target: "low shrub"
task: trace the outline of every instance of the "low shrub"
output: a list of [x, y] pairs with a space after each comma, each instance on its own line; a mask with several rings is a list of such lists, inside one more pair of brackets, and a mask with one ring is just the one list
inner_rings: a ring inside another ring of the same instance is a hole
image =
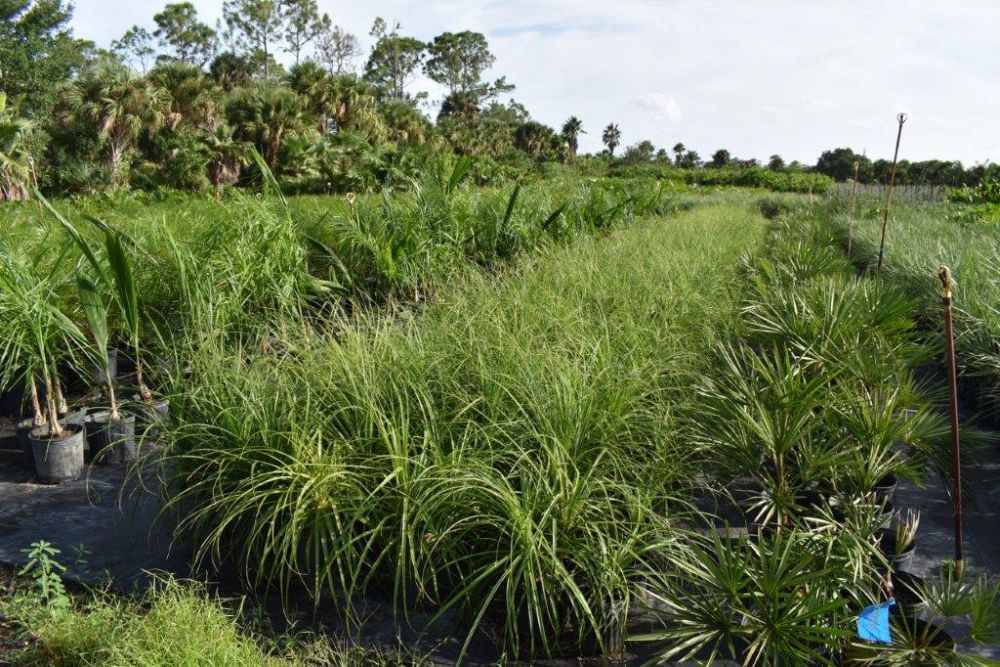
[[684, 183], [688, 185], [707, 186], [733, 186], [759, 188], [780, 192], [789, 192], [821, 194], [833, 185], [834, 181], [826, 175], [813, 172], [789, 171], [774, 171], [762, 168], [716, 168], [684, 169], [660, 165], [622, 165], [611, 168], [610, 176], [625, 179], [635, 179], [650, 178]]
[[246, 635], [237, 620], [240, 610], [230, 611], [201, 585], [164, 578], [156, 581], [148, 592], [138, 598], [119, 597], [109, 593], [97, 593], [89, 600], [83, 599], [73, 606], [29, 615], [23, 605], [18, 606], [24, 631], [31, 637], [25, 649], [12, 657], [15, 664], [78, 667], [165, 667], [195, 665], [215, 665], [237, 667], [294, 664], [277, 656], [275, 647], [264, 647]]

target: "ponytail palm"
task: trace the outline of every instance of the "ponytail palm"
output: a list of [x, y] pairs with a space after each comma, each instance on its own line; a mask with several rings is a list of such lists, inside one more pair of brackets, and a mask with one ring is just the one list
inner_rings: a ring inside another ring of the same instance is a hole
[[36, 377], [40, 378], [45, 390], [45, 416], [37, 414], [40, 406], [36, 406], [36, 424], [48, 423], [52, 436], [62, 436], [62, 428], [59, 421], [58, 365], [79, 348], [84, 339], [83, 333], [60, 307], [59, 296], [53, 274], [46, 276], [37, 275], [28, 259], [5, 252], [0, 255], [0, 324], [3, 328], [4, 337], [0, 343], [0, 366], [4, 383], [22, 380], [34, 388]]

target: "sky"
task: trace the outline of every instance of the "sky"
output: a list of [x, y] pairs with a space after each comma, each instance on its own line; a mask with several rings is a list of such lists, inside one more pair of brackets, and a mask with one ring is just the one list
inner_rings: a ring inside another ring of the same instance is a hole
[[[535, 119], [558, 128], [572, 114], [584, 123], [581, 151], [599, 151], [601, 130], [610, 122], [619, 124], [625, 146], [647, 139], [669, 151], [679, 141], [705, 158], [721, 147], [740, 157], [765, 160], [774, 153], [811, 165], [823, 150], [846, 145], [873, 158], [891, 158], [896, 134], [896, 113], [908, 113], [899, 157], [909, 159], [961, 159], [966, 165], [1000, 159], [1000, 124], [995, 122], [1000, 104], [1000, 0], [907, 1], [775, 0], [318, 0], [320, 9], [370, 47], [368, 32], [375, 15], [402, 23], [403, 33], [427, 40], [444, 31], [474, 30], [485, 34], [497, 59], [492, 74], [517, 85], [512, 97], [526, 106]], [[75, 0], [74, 33], [105, 47], [134, 24], [149, 27], [166, 0]], [[213, 24], [221, 15], [222, 0], [193, 0], [204, 21]], [[440, 101], [441, 91], [432, 82], [418, 80], [412, 90], [430, 90], [432, 101]]]

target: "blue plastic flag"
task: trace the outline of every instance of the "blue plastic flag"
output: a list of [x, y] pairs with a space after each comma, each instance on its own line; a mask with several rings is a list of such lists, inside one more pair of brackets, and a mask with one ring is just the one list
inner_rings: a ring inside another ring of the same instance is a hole
[[881, 644], [892, 644], [890, 631], [889, 616], [890, 608], [896, 604], [894, 598], [877, 605], [865, 607], [859, 616], [857, 626], [857, 633], [859, 638], [869, 642]]

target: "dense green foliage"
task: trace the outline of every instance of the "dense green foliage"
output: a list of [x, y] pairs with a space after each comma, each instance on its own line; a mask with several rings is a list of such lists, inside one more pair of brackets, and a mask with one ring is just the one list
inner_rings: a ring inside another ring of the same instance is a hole
[[[242, 283], [271, 278], [302, 285], [314, 284], [334, 309], [399, 300], [423, 300], [440, 280], [470, 264], [499, 268], [520, 254], [570, 240], [582, 234], [613, 228], [640, 215], [666, 212], [676, 206], [657, 183], [567, 181], [498, 189], [473, 189], [461, 183], [469, 178], [468, 162], [459, 162], [449, 169], [442, 165], [419, 183], [414, 192], [392, 196], [360, 196], [351, 201], [326, 196], [292, 198], [285, 213], [280, 203], [262, 203], [251, 197], [236, 197], [222, 202], [190, 200], [168, 201], [149, 207], [143, 198], [106, 204], [90, 201], [81, 212], [99, 216], [144, 247], [150, 265], [139, 277], [138, 289], [149, 312], [173, 315], [186, 296], [173, 274], [178, 270], [174, 246], [191, 253], [201, 268], [218, 264], [218, 275], [233, 293], [232, 310], [264, 308], [273, 297], [264, 285], [239, 287]], [[0, 230], [0, 237], [14, 246], [15, 257], [35, 256], [41, 263], [55, 259], [62, 248], [49, 242], [49, 215], [32, 204], [10, 208], [14, 224]], [[281, 289], [290, 307], [301, 308], [309, 295]], [[83, 234], [100, 238], [93, 226], [71, 215]], [[72, 284], [72, 265], [66, 263], [58, 276], [64, 286]], [[254, 271], [261, 261], [275, 267], [273, 275], [262, 276]]]
[[87, 51], [92, 45], [73, 38], [68, 27], [73, 7], [58, 0], [4, 0], [0, 6], [0, 90], [8, 95], [15, 105], [23, 106], [24, 113], [31, 119], [44, 119], [54, 103], [55, 87], [69, 78], [84, 61]]
[[693, 170], [667, 166], [647, 165], [626, 165], [611, 168], [611, 175], [623, 179], [651, 178], [696, 186], [734, 186], [769, 189], [780, 192], [791, 192], [821, 194], [833, 183], [832, 179], [822, 174], [799, 171], [776, 171], [755, 167], [744, 168], [724, 167]]
[[[572, 115], [557, 129], [531, 118], [503, 77], [487, 77], [496, 61], [480, 32], [445, 32], [427, 43], [378, 18], [360, 75], [353, 70], [359, 44], [308, 0], [225, 0], [221, 36], [187, 3], [170, 4], [154, 16], [155, 30], [133, 26], [107, 53], [87, 54], [64, 28], [69, 12], [57, 1], [0, 6], [0, 60], [24, 61], [23, 43], [43, 53], [52, 95], [30, 99], [39, 82], [18, 68], [0, 96], [0, 199], [3, 203], [0, 250], [0, 388], [20, 390], [36, 422], [60, 431], [64, 383], [81, 382], [94, 362], [107, 371], [107, 347], [128, 352], [141, 402], [168, 397], [170, 416], [147, 460], [162, 472], [168, 516], [201, 565], [236, 568], [249, 592], [286, 601], [300, 594], [350, 610], [360, 598], [378, 598], [403, 616], [414, 608], [456, 616], [464, 651], [476, 637], [492, 636], [507, 659], [620, 657], [628, 641], [646, 641], [663, 661], [731, 659], [753, 664], [834, 664], [855, 648], [852, 630], [859, 608], [887, 595], [879, 529], [892, 518], [876, 487], [890, 474], [921, 481], [930, 470], [948, 478], [940, 444], [947, 429], [913, 372], [933, 356], [935, 265], [950, 264], [959, 281], [958, 345], [966, 376], [983, 382], [986, 407], [1000, 398], [1000, 294], [995, 169], [940, 162], [902, 163], [899, 182], [960, 184], [949, 207], [900, 206], [890, 228], [886, 281], [856, 272], [877, 253], [879, 203], [865, 199], [853, 219], [853, 258], [839, 252], [848, 218], [841, 200], [816, 200], [859, 161], [861, 182], [884, 181], [887, 167], [840, 148], [823, 154], [814, 170], [772, 155], [766, 168], [718, 148], [707, 163], [680, 142], [669, 153], [644, 140], [625, 147], [616, 122], [603, 128], [601, 155], [578, 155], [585, 122]], [[202, 591], [167, 582], [137, 608], [108, 598], [74, 610], [50, 562], [42, 575], [46, 598], [19, 621], [37, 635], [38, 659], [75, 664], [159, 664], [163, 653], [191, 662], [267, 664], [273, 656], [240, 634], [233, 618]], [[421, 73], [448, 91], [434, 120], [419, 108], [429, 95], [412, 86]], [[114, 384], [108, 381], [103, 399], [117, 413]], [[40, 192], [78, 196], [49, 203]], [[791, 193], [759, 196], [732, 187]], [[651, 632], [631, 635], [640, 616]], [[981, 606], [996, 612], [995, 589]], [[295, 56], [287, 70], [275, 54]]]
[[268, 656], [263, 649], [241, 634], [234, 620], [218, 601], [208, 597], [202, 587], [165, 581], [147, 594], [148, 607], [116, 599], [110, 595], [97, 597], [78, 610], [42, 611], [28, 621], [33, 637], [26, 650], [15, 656], [16, 664], [33, 665], [164, 667], [171, 665], [287, 665], [296, 663]]
[[[965, 394], [970, 398], [978, 397], [982, 410], [994, 410], [1000, 394], [1000, 353], [996, 344], [1000, 337], [1000, 322], [996, 305], [1000, 297], [1000, 249], [1000, 228], [989, 218], [996, 215], [995, 205], [986, 204], [960, 209], [956, 220], [954, 205], [927, 205], [909, 204], [896, 207], [889, 227], [884, 269], [887, 277], [920, 303], [920, 319], [937, 335], [943, 330], [940, 308], [938, 268], [944, 264], [950, 268], [957, 283], [955, 292], [956, 344], [964, 379], [974, 391]], [[856, 222], [852, 259], [861, 266], [874, 267], [877, 258], [881, 227], [877, 204], [865, 207]], [[829, 214], [846, 236], [846, 212], [841, 204]]]
[[[471, 31], [445, 32], [426, 42], [403, 33], [402, 26], [376, 19], [370, 34], [374, 42], [360, 71], [354, 65], [361, 52], [358, 40], [320, 13], [315, 1], [225, 0], [221, 33], [203, 22], [190, 2], [170, 3], [152, 17], [153, 27], [133, 26], [106, 51], [95, 50], [74, 39], [66, 27], [71, 9], [56, 2], [16, 2], [5, 10], [8, 21], [0, 36], [0, 60], [5, 64], [0, 89], [9, 99], [0, 113], [0, 128], [19, 123], [15, 149], [0, 142], [0, 193], [4, 199], [26, 199], [36, 182], [46, 194], [120, 194], [124, 190], [214, 192], [218, 198], [227, 185], [259, 186], [261, 175], [249, 159], [248, 149], [255, 148], [288, 191], [303, 193], [355, 192], [411, 188], [413, 179], [440, 159], [455, 155], [472, 157], [478, 183], [496, 184], [547, 172], [550, 165], [563, 162], [582, 174], [603, 176], [615, 165], [639, 165], [671, 172], [670, 178], [700, 185], [747, 185], [791, 191], [819, 191], [826, 180], [808, 174], [801, 164], [772, 159], [766, 172], [755, 160], [740, 160], [721, 148], [705, 170], [698, 154], [677, 143], [672, 157], [645, 139], [617, 154], [623, 131], [613, 122], [600, 135], [608, 151], [581, 161], [577, 159], [584, 122], [572, 115], [557, 129], [535, 120], [521, 104], [499, 99], [515, 89], [504, 77], [486, 78], [496, 61], [483, 34]], [[445, 90], [436, 119], [429, 119], [420, 108], [429, 92], [411, 90], [420, 73]], [[276, 58], [282, 51], [294, 55], [294, 64], [287, 68]], [[30, 53], [39, 63], [32, 67], [21, 66]]]
[[[928, 468], [941, 469], [939, 439], [945, 430], [913, 379], [912, 368], [926, 358], [908, 297], [891, 283], [856, 277], [838, 250], [823, 211], [792, 195], [669, 198], [654, 179], [569, 180], [501, 189], [470, 189], [468, 161], [430, 173], [412, 193], [352, 198], [237, 197], [222, 201], [84, 203], [118, 230], [137, 266], [136, 293], [153, 388], [170, 399], [172, 421], [153, 455], [169, 483], [171, 514], [204, 563], [238, 564], [251, 591], [302, 593], [343, 606], [362, 596], [386, 599], [399, 612], [417, 608], [458, 613], [460, 638], [493, 635], [511, 656], [619, 654], [640, 610], [660, 623], [644, 636], [664, 658], [715, 654], [778, 663], [847, 649], [858, 608], [880, 597], [884, 561], [874, 538], [885, 518], [873, 488], [887, 472], [920, 478]], [[96, 241], [106, 232], [72, 214], [65, 229], [29, 204], [12, 208], [23, 222], [4, 229], [12, 267], [33, 272], [51, 307], [86, 328], [89, 320], [76, 304], [74, 273], [111, 251], [67, 239], [68, 229]], [[133, 339], [121, 298], [107, 324], [120, 346]], [[673, 614], [643, 608], [653, 600], [665, 601]], [[746, 526], [738, 541], [725, 539], [729, 526]]]
[[[719, 272], [728, 273], [755, 231], [743, 213], [721, 219], [719, 209], [704, 209], [674, 221], [648, 221], [636, 229], [554, 251], [498, 284], [469, 273], [459, 291], [443, 292], [420, 318], [397, 323], [361, 318], [338, 326], [335, 338], [318, 331], [305, 336], [285, 326], [273, 345], [287, 354], [261, 356], [239, 372], [218, 375], [240, 352], [202, 345], [182, 352], [196, 361], [175, 404], [180, 426], [166, 460], [186, 471], [192, 484], [175, 502], [195, 507], [184, 523], [199, 537], [204, 556], [244, 555], [254, 578], [292, 586], [301, 576], [311, 590], [339, 597], [387, 589], [401, 607], [423, 602], [466, 609], [474, 626], [492, 606], [505, 610], [507, 643], [543, 653], [571, 648], [624, 622], [610, 602], [632, 599], [641, 552], [671, 525], [659, 515], [690, 482], [686, 449], [670, 416], [686, 400], [683, 386], [713, 336], [713, 323], [731, 318], [735, 304]], [[725, 225], [730, 263], [716, 263], [719, 242], [705, 231]], [[636, 281], [668, 287], [665, 292], [633, 289]], [[690, 299], [695, 284], [712, 299]], [[266, 524], [278, 532], [259, 533], [255, 527]]]
[[[988, 162], [965, 168], [960, 161], [936, 160], [912, 161], [902, 158], [897, 165], [895, 183], [901, 185], [934, 185], [953, 186], [974, 185], [984, 180], [996, 179], [1000, 173], [1000, 165]], [[854, 178], [854, 163], [858, 162], [858, 182], [863, 183], [888, 183], [892, 168], [891, 160], [881, 159], [873, 160], [848, 148], [838, 148], [821, 153], [814, 170], [830, 177], [839, 182], [844, 182]]]

